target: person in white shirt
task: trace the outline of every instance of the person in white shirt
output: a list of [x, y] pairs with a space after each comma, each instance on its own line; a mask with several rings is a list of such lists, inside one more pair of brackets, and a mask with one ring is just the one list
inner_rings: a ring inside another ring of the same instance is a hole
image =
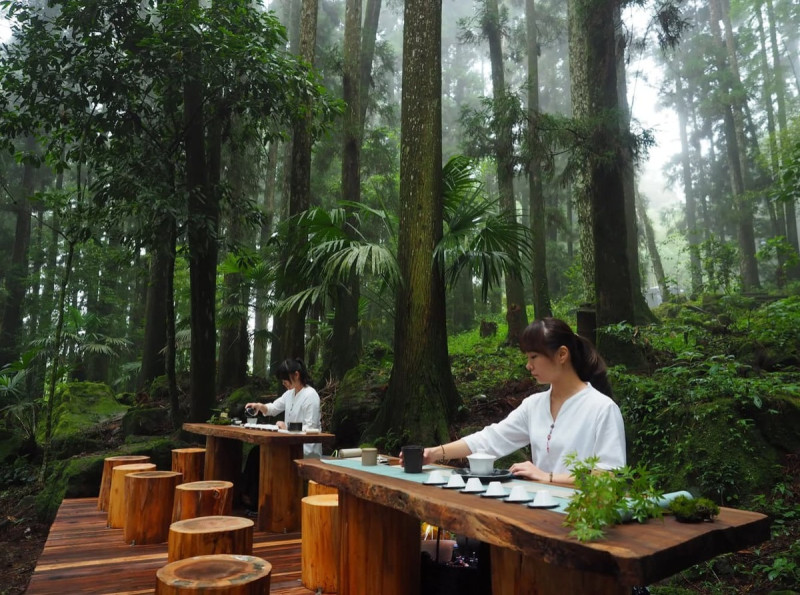
[[549, 384], [549, 390], [529, 396], [503, 420], [459, 440], [424, 450], [423, 460], [426, 464], [465, 457], [473, 452], [485, 452], [500, 457], [530, 444], [532, 460], [514, 464], [509, 469], [515, 476], [539, 482], [575, 483], [563, 457], [575, 452], [581, 461], [593, 456], [598, 457], [597, 469], [611, 470], [626, 465], [626, 446], [623, 420], [618, 406], [608, 395], [612, 394], [607, 379], [605, 362], [588, 340], [575, 334], [565, 322], [554, 318], [545, 318], [533, 322], [524, 331], [520, 340], [520, 347], [527, 357], [526, 367], [539, 384]]
[[[285, 392], [271, 403], [262, 403], [252, 402], [246, 404], [245, 409], [253, 409], [267, 416], [275, 416], [285, 412], [284, 421], [277, 422], [278, 428], [285, 429], [288, 423], [299, 422], [303, 424], [303, 429], [312, 428], [320, 429], [320, 398], [317, 392], [313, 387], [310, 376], [302, 360], [297, 358], [284, 360], [277, 368], [275, 372], [276, 377], [282, 382]], [[319, 458], [322, 454], [322, 443], [304, 444], [304, 456]]]

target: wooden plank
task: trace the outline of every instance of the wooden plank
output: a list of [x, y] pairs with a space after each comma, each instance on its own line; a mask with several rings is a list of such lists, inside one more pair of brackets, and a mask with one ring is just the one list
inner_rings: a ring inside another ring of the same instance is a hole
[[[106, 513], [97, 510], [95, 498], [63, 500], [26, 593], [32, 595], [61, 595], [77, 593], [89, 595], [149, 595], [154, 593], [156, 571], [167, 563], [167, 544], [131, 546], [123, 542], [121, 529], [106, 528]], [[253, 554], [272, 563], [271, 594], [286, 595], [308, 595], [314, 592], [302, 587], [300, 580], [300, 551], [301, 541], [299, 533], [275, 534], [254, 532]]]

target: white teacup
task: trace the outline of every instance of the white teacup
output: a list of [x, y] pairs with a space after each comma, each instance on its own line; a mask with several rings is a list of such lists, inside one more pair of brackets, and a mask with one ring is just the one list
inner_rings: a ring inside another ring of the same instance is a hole
[[257, 424], [257, 417], [248, 417], [247, 419], [247, 423], [250, 424]]
[[441, 471], [437, 470], [432, 470], [429, 474], [427, 479], [425, 483], [434, 484], [439, 484], [444, 483], [444, 477]]
[[530, 499], [529, 493], [525, 487], [526, 486], [518, 485], [513, 486], [509, 495], [508, 500], [513, 501], [526, 501]]
[[505, 496], [505, 491], [502, 486], [501, 482], [497, 481], [493, 481], [488, 484], [487, 491], [484, 493], [488, 496]]
[[481, 492], [484, 490], [483, 485], [479, 479], [474, 477], [468, 479], [465, 486], [464, 491], [471, 492]]
[[552, 494], [547, 490], [541, 490], [536, 493], [533, 503], [534, 506], [541, 506], [543, 507], [556, 505], [556, 502]]
[[487, 475], [492, 474], [494, 462], [497, 458], [496, 456], [481, 452], [477, 452], [467, 456], [469, 463], [471, 473], [475, 475]]
[[463, 477], [460, 474], [454, 473], [451, 474], [447, 483], [447, 488], [464, 488], [465, 484]]

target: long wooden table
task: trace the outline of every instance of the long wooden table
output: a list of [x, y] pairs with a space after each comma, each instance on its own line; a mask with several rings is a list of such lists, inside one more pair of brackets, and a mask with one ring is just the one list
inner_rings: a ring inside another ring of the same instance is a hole
[[242, 442], [252, 443], [259, 446], [260, 467], [257, 530], [277, 532], [299, 531], [301, 518], [302, 480], [293, 461], [303, 458], [303, 443], [331, 443], [335, 438], [334, 434], [322, 433], [314, 434], [282, 433], [231, 425], [227, 426], [202, 423], [186, 423], [182, 426], [185, 431], [206, 436], [206, 447], [204, 479], [232, 481], [235, 485], [240, 481], [242, 465]]
[[761, 514], [722, 507], [714, 523], [682, 524], [670, 516], [643, 524], [632, 523], [611, 527], [601, 541], [582, 543], [568, 536], [569, 529], [562, 525], [565, 515], [448, 490], [334, 465], [317, 460], [297, 460], [300, 476], [339, 488], [339, 509], [341, 526], [340, 595], [379, 593], [383, 595], [407, 595], [419, 593], [420, 544], [419, 521], [423, 520], [492, 545], [492, 573], [493, 593], [559, 595], [570, 593], [629, 595], [632, 585], [647, 585], [715, 556], [747, 547], [770, 539], [769, 519]]

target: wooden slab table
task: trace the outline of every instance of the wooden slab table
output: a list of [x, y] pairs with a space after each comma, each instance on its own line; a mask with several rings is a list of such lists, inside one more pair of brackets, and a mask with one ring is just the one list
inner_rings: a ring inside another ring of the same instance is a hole
[[206, 436], [206, 448], [204, 472], [204, 479], [239, 482], [242, 468], [242, 442], [258, 444], [260, 461], [258, 516], [256, 524], [257, 530], [276, 532], [296, 531], [300, 529], [301, 516], [302, 480], [293, 461], [303, 458], [303, 443], [331, 443], [335, 438], [334, 434], [322, 433], [315, 434], [287, 433], [246, 428], [233, 425], [219, 425], [204, 423], [186, 423], [182, 426], [185, 431]]
[[722, 507], [714, 523], [684, 524], [671, 517], [611, 527], [601, 541], [582, 543], [568, 536], [569, 529], [562, 525], [565, 515], [462, 493], [313, 460], [297, 461], [300, 475], [320, 483], [338, 487], [340, 496], [341, 552], [339, 595], [378, 593], [385, 595], [407, 595], [419, 593], [420, 544], [419, 521], [425, 521], [492, 544], [493, 587], [503, 593], [548, 595], [570, 593], [629, 595], [632, 586], [651, 584], [705, 560], [769, 540], [770, 520], [761, 514]]

